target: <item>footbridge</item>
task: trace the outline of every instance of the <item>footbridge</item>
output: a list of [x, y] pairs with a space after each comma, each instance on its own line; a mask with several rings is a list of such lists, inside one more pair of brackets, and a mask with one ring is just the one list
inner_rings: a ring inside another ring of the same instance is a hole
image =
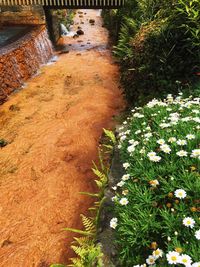
[[20, 6], [35, 5], [40, 5], [44, 7], [54, 8], [61, 9], [61, 8], [72, 9], [114, 9], [123, 7], [125, 3], [125, 0], [0, 0], [0, 6], [17, 6], [22, 5]]

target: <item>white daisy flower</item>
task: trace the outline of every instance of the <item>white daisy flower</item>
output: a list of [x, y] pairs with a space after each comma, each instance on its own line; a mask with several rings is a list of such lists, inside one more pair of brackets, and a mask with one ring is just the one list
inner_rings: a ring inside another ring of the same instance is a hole
[[158, 250], [157, 248], [154, 252], [153, 250], [153, 256], [157, 259], [163, 256], [163, 251], [162, 250], [158, 248]]
[[136, 146], [140, 143], [137, 141], [132, 140], [131, 143], [129, 140], [129, 143], [135, 146]]
[[147, 153], [147, 156], [150, 157], [156, 156], [156, 152], [150, 151], [151, 152]]
[[160, 146], [160, 149], [165, 153], [170, 154], [171, 150], [172, 149], [168, 146], [170, 145], [164, 144]]
[[177, 189], [175, 192], [175, 196], [180, 199], [184, 199], [187, 195], [185, 190], [181, 189]]
[[188, 153], [187, 151], [181, 150], [176, 153], [179, 157], [186, 157]]
[[200, 262], [195, 262], [197, 263], [193, 263], [192, 266], [193, 267], [200, 267]]
[[110, 227], [114, 229], [118, 226], [117, 225], [118, 219], [116, 218], [112, 218], [110, 222]]
[[175, 142], [176, 142], [176, 138], [174, 137], [170, 137], [168, 140], [168, 142], [172, 143]]
[[137, 112], [133, 115], [133, 117], [138, 118], [143, 118], [145, 116]]
[[153, 99], [153, 100], [148, 103], [147, 102], [147, 107], [151, 108], [158, 104], [159, 101], [157, 99]]
[[127, 205], [129, 202], [127, 198], [121, 198], [119, 202], [121, 205]]
[[187, 134], [189, 135], [186, 135], [186, 138], [189, 140], [195, 139], [195, 135], [191, 134]]
[[177, 125], [177, 122], [175, 121], [171, 121], [170, 125]]
[[161, 145], [165, 144], [165, 140], [163, 139], [159, 139], [158, 141], [157, 139], [157, 143]]
[[162, 129], [170, 127], [170, 124], [168, 123], [162, 123], [159, 125]]
[[200, 229], [196, 231], [195, 230], [195, 235], [196, 239], [200, 240]]
[[192, 150], [192, 152], [191, 157], [195, 158], [200, 157], [200, 149], [196, 149]]
[[130, 168], [130, 164], [128, 163], [123, 163], [123, 166], [126, 170], [129, 166]]
[[198, 110], [192, 110], [193, 113], [198, 114], [200, 113], [200, 111]]
[[147, 133], [143, 135], [145, 136], [143, 137], [149, 138], [153, 136], [153, 134], [151, 133]]
[[178, 141], [177, 139], [177, 144], [181, 146], [186, 145], [188, 143], [186, 142], [188, 141], [179, 139]]
[[181, 115], [179, 113], [175, 112], [176, 113], [172, 113], [168, 116], [173, 117], [179, 117]]
[[186, 266], [191, 266], [192, 261], [191, 257], [185, 254], [183, 254], [179, 256], [179, 263], [184, 264]]
[[113, 196], [111, 200], [114, 202], [118, 200], [117, 196], [114, 196], [114, 198]]
[[198, 122], [196, 123], [200, 123], [200, 118], [199, 117], [195, 117], [194, 119], [193, 117], [193, 121]]
[[140, 154], [144, 154], [145, 152], [145, 148], [142, 148], [139, 152]]
[[135, 132], [136, 135], [141, 133], [141, 130], [138, 130], [136, 131]]
[[161, 159], [161, 157], [159, 156], [153, 156], [148, 158], [150, 159], [148, 160], [155, 162], [159, 162]]
[[177, 264], [179, 261], [179, 253], [175, 251], [169, 251], [166, 255], [168, 263], [171, 264]]
[[126, 135], [122, 135], [120, 138], [120, 141], [124, 141], [127, 137]]
[[122, 180], [125, 181], [129, 180], [130, 179], [130, 175], [128, 174], [126, 174], [122, 176]]
[[121, 181], [118, 183], [117, 184], [118, 187], [122, 187], [125, 183], [124, 181]]
[[193, 228], [195, 223], [195, 222], [191, 217], [187, 217], [183, 219], [183, 225], [185, 225], [187, 227]]
[[131, 153], [135, 151], [135, 145], [132, 145], [128, 147], [127, 150], [130, 154]]
[[187, 122], [191, 120], [193, 118], [189, 117], [187, 117], [180, 119], [184, 122]]
[[124, 133], [129, 134], [130, 134], [131, 130], [128, 130]]
[[156, 264], [155, 263], [155, 257], [151, 255], [146, 259], [146, 263], [150, 265]]

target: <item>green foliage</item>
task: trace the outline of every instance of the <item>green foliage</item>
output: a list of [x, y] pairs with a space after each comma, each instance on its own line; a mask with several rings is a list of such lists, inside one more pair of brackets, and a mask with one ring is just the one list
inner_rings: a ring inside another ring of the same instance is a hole
[[177, 11], [181, 14], [182, 14], [184, 19], [186, 19], [186, 20], [182, 26], [187, 31], [191, 34], [190, 39], [193, 45], [199, 47], [200, 45], [200, 1], [198, 0], [178, 0], [179, 4], [177, 8]]
[[68, 265], [68, 266], [85, 267], [102, 267], [103, 265], [102, 257], [103, 255], [101, 251], [101, 247], [100, 246], [90, 242], [90, 240], [84, 240], [86, 241], [82, 242], [80, 246], [71, 246], [74, 251], [79, 257], [77, 258], [73, 258], [71, 259], [73, 264]]
[[83, 215], [81, 215], [83, 225], [85, 230], [84, 231], [76, 229], [67, 228], [64, 230], [70, 231], [81, 234], [82, 236], [78, 238], [76, 237], [75, 236], [73, 244], [71, 247], [75, 253], [76, 253], [77, 257], [71, 259], [72, 262], [73, 263], [67, 266], [84, 267], [82, 266], [89, 267], [95, 266], [99, 267], [103, 266], [102, 263], [102, 259], [103, 253], [102, 255], [101, 249], [99, 245], [95, 243], [96, 229], [95, 219], [89, 218]]
[[71, 25], [73, 24], [73, 20], [75, 13], [75, 11], [71, 9], [65, 10], [67, 9], [61, 9], [52, 11], [54, 15], [55, 14], [56, 14], [58, 19], [60, 23], [64, 24], [69, 31], [70, 24]]
[[115, 135], [112, 131], [104, 129], [103, 130], [105, 135], [110, 139], [114, 146], [115, 142], [116, 144], [116, 139]]
[[[92, 215], [91, 217], [86, 217], [85, 215], [81, 215], [82, 222], [84, 227], [84, 230], [75, 229], [71, 228], [65, 228], [65, 230], [73, 232], [81, 235], [81, 237], [75, 237], [73, 244], [71, 247], [75, 253], [76, 253], [77, 257], [71, 259], [72, 262], [73, 263], [67, 266], [80, 267], [104, 267], [103, 258], [103, 254], [101, 248], [99, 244], [97, 244], [97, 239], [96, 235], [97, 231], [97, 228], [99, 224], [99, 217], [102, 205], [105, 199], [104, 194], [105, 189], [107, 185], [108, 179], [108, 172], [109, 168], [106, 163], [104, 158], [105, 152], [112, 151], [112, 146], [105, 145], [107, 146], [102, 148], [99, 152], [99, 167], [93, 162], [94, 166], [92, 169], [94, 173], [97, 178], [95, 181], [98, 189], [98, 193], [82, 192], [80, 193], [82, 194], [94, 197], [96, 200], [93, 207], [89, 208], [89, 210]], [[111, 131], [104, 129], [104, 133], [110, 140], [114, 144], [116, 143], [116, 139], [114, 135]]]
[[[129, 175], [122, 184], [118, 184], [115, 193], [115, 201], [114, 214], [117, 219], [116, 234], [116, 240], [119, 251], [119, 255], [121, 266], [131, 267], [138, 264], [145, 264], [147, 258], [154, 253], [157, 248], [163, 250], [163, 257], [159, 257], [153, 266], [161, 267], [165, 266], [169, 266], [166, 256], [169, 251], [179, 251], [181, 256], [185, 254], [189, 255], [193, 262], [199, 262], [200, 256], [200, 242], [195, 236], [195, 232], [200, 229], [200, 222], [199, 218], [200, 206], [200, 151], [199, 147], [200, 141], [200, 121], [199, 117], [200, 111], [200, 98], [195, 99], [190, 98], [184, 99], [179, 96], [175, 99], [169, 94], [166, 100], [160, 101], [155, 99], [142, 108], [135, 108], [125, 122], [119, 135], [120, 155], [126, 169], [126, 175]], [[183, 220], [187, 217], [192, 218], [195, 222], [194, 227], [188, 227], [184, 225]], [[175, 191], [179, 189], [184, 190], [186, 195], [180, 198]], [[123, 197], [129, 202], [123, 205], [121, 202]], [[180, 151], [184, 151], [186, 156], [181, 156]], [[181, 143], [178, 140], [186, 141]], [[154, 154], [147, 154], [152, 151]]]
[[[114, 16], [110, 16], [111, 33], [115, 28], [116, 24], [118, 32], [113, 33], [117, 38], [117, 43], [114, 47], [114, 53], [121, 63], [121, 81], [124, 87], [126, 96], [130, 103], [144, 103], [145, 101], [154, 97], [161, 97], [170, 92], [177, 93], [179, 89], [180, 85], [184, 90], [188, 90], [188, 86], [198, 80], [198, 76], [194, 75], [200, 71], [200, 67], [199, 63], [200, 59], [200, 0], [138, 0], [128, 0], [124, 9], [118, 11]], [[177, 81], [181, 83], [178, 86]]]

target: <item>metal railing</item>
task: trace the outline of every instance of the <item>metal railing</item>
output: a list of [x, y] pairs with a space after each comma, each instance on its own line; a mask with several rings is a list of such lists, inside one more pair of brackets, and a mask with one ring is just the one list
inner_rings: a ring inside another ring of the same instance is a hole
[[39, 5], [53, 7], [57, 7], [76, 8], [116, 8], [123, 7], [125, 2], [125, 0], [0, 0], [0, 6], [10, 6], [29, 5]]

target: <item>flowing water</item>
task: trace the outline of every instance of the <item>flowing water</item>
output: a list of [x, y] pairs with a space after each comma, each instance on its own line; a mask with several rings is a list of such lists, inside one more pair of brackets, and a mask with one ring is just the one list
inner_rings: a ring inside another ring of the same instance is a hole
[[[98, 10], [80, 10], [76, 12], [75, 22], [72, 30], [76, 31], [80, 26], [85, 34], [74, 38], [67, 36], [60, 40], [59, 45], [62, 50], [57, 52], [58, 60], [50, 65], [42, 67], [38, 75], [28, 80], [26, 87], [15, 94], [11, 95], [7, 102], [0, 106], [0, 139], [6, 140], [8, 145], [0, 149], [0, 193], [1, 197], [0, 212], [0, 267], [45, 267], [53, 263], [66, 263], [72, 254], [70, 247], [74, 234], [62, 230], [66, 227], [81, 228], [80, 213], [85, 213], [93, 200], [86, 196], [80, 195], [79, 192], [84, 191], [94, 192], [96, 189], [94, 181], [94, 176], [91, 170], [93, 160], [97, 162], [99, 141], [102, 134], [102, 128], [109, 128], [115, 125], [114, 117], [125, 107], [119, 84], [119, 75], [118, 66], [113, 62], [108, 44], [108, 32], [102, 26], [102, 21]], [[38, 50], [46, 57], [41, 39], [35, 43]], [[91, 18], [95, 20], [94, 26], [88, 22]]]
[[6, 27], [0, 34], [0, 39], [3, 46], [2, 49], [0, 46], [0, 104], [8, 99], [9, 94], [13, 91], [20, 88], [26, 80], [36, 73], [40, 65], [47, 63], [49, 59], [53, 54], [52, 44], [49, 39], [46, 28], [43, 26], [36, 27]]

